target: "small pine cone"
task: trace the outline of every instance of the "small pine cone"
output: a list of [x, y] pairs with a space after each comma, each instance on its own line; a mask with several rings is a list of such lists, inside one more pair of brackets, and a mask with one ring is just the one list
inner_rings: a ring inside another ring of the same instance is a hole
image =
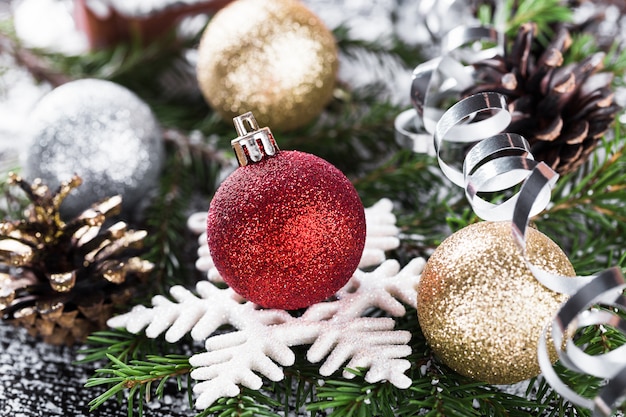
[[51, 193], [46, 185], [37, 180], [31, 185], [14, 174], [10, 174], [9, 183], [20, 187], [31, 202], [25, 213], [25, 219], [0, 222], [0, 311], [2, 319], [26, 328], [32, 336], [41, 336], [45, 342], [53, 344], [71, 344], [82, 341], [92, 332], [104, 328], [116, 305], [123, 305], [134, 295], [138, 285], [146, 279], [154, 265], [131, 253], [141, 248], [146, 231], [129, 230], [122, 221], [103, 230], [103, 225], [110, 217], [119, 213], [122, 200], [118, 195], [97, 203], [67, 223], [60, 219], [59, 206], [70, 191], [82, 182], [76, 175], [70, 182], [63, 183], [57, 193]]
[[542, 47], [535, 39], [537, 29], [534, 23], [523, 24], [515, 40], [504, 56], [497, 56], [474, 64], [477, 84], [463, 93], [467, 95], [489, 91], [499, 92], [507, 97], [513, 121], [506, 131], [520, 134], [528, 140], [535, 159], [544, 162], [561, 174], [572, 172], [586, 161], [614, 120], [621, 107], [614, 101], [614, 93], [611, 87], [614, 74], [600, 71], [603, 65], [604, 53], [595, 53], [580, 62], [564, 65], [564, 54], [571, 45], [571, 38], [567, 29], [561, 27], [547, 47]]

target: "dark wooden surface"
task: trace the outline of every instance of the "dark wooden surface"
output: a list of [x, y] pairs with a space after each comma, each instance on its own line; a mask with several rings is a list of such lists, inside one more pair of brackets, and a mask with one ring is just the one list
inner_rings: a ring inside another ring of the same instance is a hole
[[[78, 347], [50, 346], [31, 337], [22, 330], [0, 322], [0, 416], [15, 417], [51, 417], [55, 416], [76, 417], [121, 417], [127, 415], [126, 404], [111, 400], [93, 412], [89, 412], [88, 402], [103, 392], [104, 388], [83, 388], [84, 382], [93, 374], [94, 364], [76, 364]], [[177, 391], [172, 387], [160, 402], [153, 401], [144, 411], [145, 417], [194, 417], [198, 412], [190, 408], [186, 400], [186, 393]]]

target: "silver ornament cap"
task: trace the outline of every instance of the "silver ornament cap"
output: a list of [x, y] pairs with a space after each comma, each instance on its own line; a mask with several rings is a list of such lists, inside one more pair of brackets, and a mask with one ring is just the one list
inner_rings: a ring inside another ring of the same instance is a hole
[[259, 162], [268, 157], [274, 156], [279, 152], [279, 148], [269, 128], [268, 127], [260, 128], [252, 112], [248, 112], [234, 118], [233, 119], [234, 126], [239, 136], [231, 141], [231, 145], [236, 154], [240, 166], [245, 166], [250, 164]]

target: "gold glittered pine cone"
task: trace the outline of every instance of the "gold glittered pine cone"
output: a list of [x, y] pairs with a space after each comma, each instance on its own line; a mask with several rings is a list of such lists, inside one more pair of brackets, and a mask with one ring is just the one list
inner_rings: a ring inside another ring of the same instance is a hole
[[466, 95], [489, 91], [499, 92], [507, 97], [513, 121], [506, 131], [520, 134], [528, 140], [535, 158], [546, 163], [561, 174], [572, 172], [586, 161], [614, 120], [621, 107], [615, 102], [612, 87], [613, 73], [602, 72], [604, 53], [600, 52], [591, 55], [579, 62], [564, 65], [564, 56], [572, 41], [568, 30], [562, 26], [548, 45], [544, 47], [536, 41], [537, 27], [532, 23], [526, 23], [521, 27], [515, 40], [503, 56], [497, 56], [474, 64], [478, 83], [466, 91]]
[[53, 193], [39, 179], [30, 184], [14, 174], [9, 174], [9, 183], [21, 187], [31, 203], [25, 212], [25, 218], [20, 220], [6, 220], [0, 223], [0, 311], [2, 319], [24, 327], [34, 336], [41, 336], [45, 342], [53, 344], [70, 344], [83, 340], [92, 332], [106, 327], [106, 321], [113, 314], [113, 306], [123, 304], [134, 295], [138, 284], [145, 280], [153, 265], [137, 256], [134, 252], [141, 247], [147, 232], [127, 229], [126, 223], [118, 222], [104, 229], [104, 222], [121, 211], [121, 197], [115, 196], [95, 204], [67, 223], [61, 220], [58, 207], [71, 190], [82, 183], [77, 175], [68, 182], [62, 183], [57, 192]]

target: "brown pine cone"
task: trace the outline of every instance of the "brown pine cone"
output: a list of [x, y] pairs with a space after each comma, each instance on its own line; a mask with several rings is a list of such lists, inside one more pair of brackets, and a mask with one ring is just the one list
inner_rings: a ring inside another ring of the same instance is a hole
[[577, 63], [564, 65], [564, 54], [571, 45], [571, 38], [567, 29], [561, 27], [546, 48], [535, 41], [537, 29], [534, 23], [522, 25], [515, 40], [504, 56], [497, 56], [474, 64], [478, 84], [466, 91], [465, 95], [488, 91], [499, 92], [507, 97], [513, 121], [506, 131], [519, 134], [528, 139], [535, 159], [545, 162], [558, 172], [564, 174], [574, 171], [586, 161], [614, 120], [621, 107], [615, 103], [612, 87], [613, 73], [602, 72], [604, 53], [596, 53]]

